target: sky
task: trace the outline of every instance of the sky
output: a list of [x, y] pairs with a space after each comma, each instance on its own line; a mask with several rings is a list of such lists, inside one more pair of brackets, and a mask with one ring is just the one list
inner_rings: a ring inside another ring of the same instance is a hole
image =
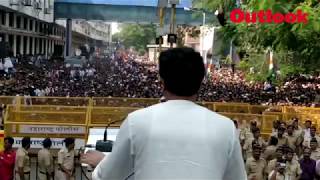
[[112, 22], [111, 27], [112, 31], [112, 35], [120, 31], [118, 27], [119, 27], [117, 22]]

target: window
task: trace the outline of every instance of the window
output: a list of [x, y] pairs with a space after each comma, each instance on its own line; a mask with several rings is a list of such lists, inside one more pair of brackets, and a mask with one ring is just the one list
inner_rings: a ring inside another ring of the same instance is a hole
[[1, 19], [2, 25], [6, 25], [6, 13], [3, 11], [1, 11]]
[[43, 33], [43, 25], [40, 21], [39, 26], [39, 32], [42, 33]]
[[29, 19], [28, 18], [24, 18], [24, 25], [23, 29], [28, 30], [28, 23]]
[[21, 27], [21, 16], [17, 16], [16, 19], [16, 28], [20, 29]]
[[33, 21], [34, 20], [30, 19], [29, 28], [30, 31], [33, 31]]
[[14, 26], [14, 15], [11, 11], [9, 14], [9, 26], [12, 27]]
[[38, 32], [38, 23], [35, 19], [35, 30], [33, 31]]

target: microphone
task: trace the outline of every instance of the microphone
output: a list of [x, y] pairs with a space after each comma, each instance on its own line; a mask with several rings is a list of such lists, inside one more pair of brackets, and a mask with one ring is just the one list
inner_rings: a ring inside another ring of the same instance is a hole
[[105, 126], [104, 136], [103, 140], [99, 140], [96, 142], [96, 146], [95, 147], [97, 151], [104, 152], [112, 152], [113, 142], [114, 141], [108, 140], [108, 129], [110, 126], [111, 125], [118, 122], [122, 122], [124, 120], [119, 120], [117, 121], [113, 121], [108, 123], [106, 127]]

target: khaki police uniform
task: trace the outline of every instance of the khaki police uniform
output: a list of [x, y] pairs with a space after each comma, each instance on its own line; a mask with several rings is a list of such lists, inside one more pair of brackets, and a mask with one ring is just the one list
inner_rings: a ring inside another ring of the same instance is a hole
[[[254, 140], [254, 138], [249, 138], [251, 139], [247, 139], [244, 145], [243, 149], [245, 152], [245, 158], [247, 159], [252, 156], [252, 143]], [[266, 146], [266, 142], [260, 137], [258, 138], [258, 142], [261, 147], [265, 147]]]
[[24, 179], [27, 180], [31, 179], [30, 178], [30, 173], [31, 169], [30, 164], [30, 159], [28, 155], [28, 151], [21, 147], [16, 152], [15, 170], [15, 180], [19, 180], [21, 179], [19, 173], [19, 168], [23, 168], [24, 175]]
[[269, 161], [266, 169], [266, 174], [270, 174], [275, 168], [277, 164], [277, 159], [272, 159], [274, 160]]
[[287, 161], [286, 164], [286, 168], [285, 173], [287, 177], [289, 177], [290, 180], [298, 180], [300, 175], [301, 175], [302, 171], [300, 167], [300, 165], [298, 161], [297, 160], [293, 160], [291, 161]]
[[288, 146], [292, 149], [293, 149], [294, 152], [296, 152], [296, 146], [298, 138], [297, 136], [291, 135], [293, 136], [287, 135], [288, 142], [287, 140], [288, 144]]
[[53, 165], [53, 158], [49, 150], [45, 148], [42, 148], [38, 153], [38, 180], [47, 180], [52, 179]]
[[246, 169], [248, 177], [249, 180], [255, 177], [255, 179], [259, 180], [263, 180], [265, 168], [266, 168], [266, 161], [262, 158], [261, 158], [258, 160], [254, 159], [253, 157], [249, 157], [246, 162]]
[[297, 137], [303, 136], [303, 130], [299, 125], [298, 129], [294, 129], [293, 135]]
[[267, 161], [269, 161], [275, 158], [276, 158], [276, 152], [277, 146], [271, 145], [269, 146], [267, 146], [264, 152], [262, 157]]
[[288, 143], [288, 139], [284, 134], [281, 138], [276, 136], [277, 139], [278, 137], [278, 144], [277, 145], [278, 147], [283, 145], [287, 145]]
[[[68, 149], [66, 148], [62, 148], [58, 153], [58, 164], [59, 164], [63, 167], [69, 171], [74, 172], [74, 162], [75, 152], [74, 150], [68, 151]], [[69, 177], [64, 171], [63, 173], [62, 169], [58, 168], [57, 172], [56, 173], [56, 180], [75, 180], [74, 174], [73, 172], [71, 177]]]

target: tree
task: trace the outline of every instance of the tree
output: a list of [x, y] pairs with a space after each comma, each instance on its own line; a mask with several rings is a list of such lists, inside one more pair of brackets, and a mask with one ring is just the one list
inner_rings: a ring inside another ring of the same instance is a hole
[[134, 48], [138, 53], [139, 51], [142, 55], [147, 49], [147, 45], [156, 39], [156, 26], [151, 24], [150, 25], [130, 24], [125, 24], [120, 27], [120, 32], [113, 35], [113, 40], [115, 41], [119, 41], [127, 48]]
[[[319, 71], [320, 63], [320, 3], [316, 0], [249, 0], [243, 1], [240, 7], [228, 0], [216, 0], [218, 1], [205, 0], [200, 3], [198, 1], [194, 0], [195, 5], [205, 9], [213, 11], [220, 8], [222, 12], [224, 12], [227, 23], [223, 28], [225, 41], [233, 39], [239, 50], [243, 52], [247, 55], [247, 58], [253, 57], [257, 54], [264, 54], [266, 49], [270, 47], [274, 50], [279, 66], [280, 72], [281, 70], [287, 74], [301, 72], [306, 72]], [[242, 23], [238, 24], [235, 24], [229, 21], [230, 11], [235, 8], [239, 8], [245, 11], [249, 11], [270, 10], [274, 13], [279, 12], [283, 14], [290, 12], [296, 12], [299, 10], [308, 13], [308, 24], [291, 24], [286, 23], [276, 24], [261, 23], [251, 24]]]

